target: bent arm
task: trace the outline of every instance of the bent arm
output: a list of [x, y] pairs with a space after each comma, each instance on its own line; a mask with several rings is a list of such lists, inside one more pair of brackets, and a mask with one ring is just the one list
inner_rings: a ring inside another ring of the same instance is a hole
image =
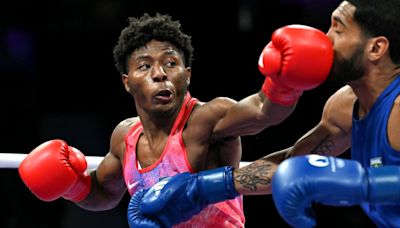
[[270, 154], [244, 167], [234, 170], [235, 187], [238, 192], [245, 195], [264, 194], [271, 194], [271, 180], [279, 164], [286, 158], [299, 155], [314, 154], [336, 156], [344, 152], [350, 147], [351, 141], [351, 121], [353, 106], [355, 100], [355, 96], [350, 87], [345, 86], [330, 97], [325, 104], [321, 120], [317, 125], [298, 140], [292, 147], [276, 152]]
[[326, 129], [324, 125], [320, 123], [301, 138], [291, 147], [275, 152], [255, 161], [248, 165], [235, 170], [234, 171], [234, 185], [239, 194], [248, 195], [271, 194], [272, 192], [271, 183], [272, 177], [275, 173], [280, 163], [284, 160], [289, 157], [308, 154], [335, 155], [339, 154], [345, 151], [348, 147], [346, 138], [340, 139]]
[[356, 97], [350, 86], [344, 86], [332, 95], [325, 104], [320, 122], [312, 129], [300, 138], [289, 152], [287, 157], [310, 154], [316, 154], [328, 156], [337, 156], [343, 153], [350, 148], [351, 144], [352, 120], [353, 107]]
[[122, 166], [122, 161], [125, 148], [124, 137], [129, 127], [130, 122], [128, 118], [128, 121], [122, 121], [115, 129], [111, 137], [110, 152], [106, 155], [97, 168], [90, 173], [92, 180], [92, 186], [91, 191], [86, 199], [78, 203], [78, 206], [88, 210], [95, 211], [109, 210], [117, 206], [126, 192], [126, 188], [123, 177]]
[[91, 191], [86, 199], [78, 203], [78, 207], [79, 206], [87, 210], [94, 211], [99, 211], [108, 210], [116, 207], [121, 200], [124, 195], [126, 191], [122, 174], [122, 170], [119, 159], [115, 157], [112, 153], [108, 153], [103, 160], [99, 165], [97, 169], [92, 171], [90, 174], [92, 179], [92, 186]]

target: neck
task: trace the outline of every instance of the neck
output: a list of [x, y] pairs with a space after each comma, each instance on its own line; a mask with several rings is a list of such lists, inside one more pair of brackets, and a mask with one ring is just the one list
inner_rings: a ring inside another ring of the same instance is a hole
[[146, 112], [146, 110], [138, 109], [138, 113], [143, 127], [144, 134], [149, 142], [157, 142], [161, 138], [168, 136], [180, 110], [181, 105], [172, 111], [168, 112]]
[[400, 68], [395, 68], [390, 70], [380, 70], [376, 68], [365, 75], [361, 79], [354, 81], [348, 83], [352, 88], [356, 95], [358, 99], [359, 107], [359, 113], [360, 117], [361, 117], [368, 113], [380, 95], [391, 83], [400, 73]]

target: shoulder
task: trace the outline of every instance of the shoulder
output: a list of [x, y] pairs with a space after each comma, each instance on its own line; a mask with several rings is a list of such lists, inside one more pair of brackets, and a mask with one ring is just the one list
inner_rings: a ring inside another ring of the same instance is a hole
[[349, 105], [349, 104], [353, 105], [357, 98], [353, 90], [350, 86], [347, 85], [342, 87], [333, 94], [328, 100], [325, 106], [331, 107], [331, 106], [335, 107], [341, 105]]
[[400, 94], [395, 100], [389, 117], [388, 128], [388, 136], [390, 144], [394, 149], [400, 151], [400, 102]]
[[117, 125], [113, 131], [112, 135], [112, 139], [115, 138], [117, 139], [121, 137], [124, 138], [133, 125], [140, 121], [139, 117], [132, 117], [134, 118], [129, 118], [122, 121]]
[[110, 147], [111, 147], [110, 151], [115, 155], [119, 157], [121, 157], [118, 155], [121, 155], [125, 149], [125, 137], [133, 125], [140, 121], [139, 117], [132, 117], [134, 118], [129, 118], [122, 121], [116, 126], [112, 133], [111, 138]]
[[219, 97], [207, 102], [198, 102], [196, 106], [193, 110], [187, 122], [187, 126], [185, 129], [185, 136], [187, 141], [189, 134], [191, 139], [192, 137], [196, 141], [208, 140], [216, 124], [225, 116], [227, 112], [233, 105], [237, 103], [235, 100], [225, 97]]
[[339, 112], [344, 111], [347, 113], [349, 112], [347, 111], [351, 111], [350, 116], [352, 113], [353, 106], [357, 98], [354, 92], [351, 87], [346, 85], [347, 86], [342, 87], [331, 96], [329, 98], [326, 103], [324, 107], [324, 112], [328, 112], [328, 114], [331, 114]]
[[210, 101], [206, 102], [198, 102], [191, 115], [188, 121], [188, 124], [191, 125], [201, 126], [202, 129], [207, 128], [207, 127], [212, 128], [220, 119], [224, 117], [226, 113], [233, 105], [237, 103], [235, 100], [225, 97], [217, 97]]
[[196, 112], [203, 113], [207, 115], [214, 114], [218, 116], [224, 114], [230, 108], [235, 104], [238, 102], [228, 97], [218, 97], [208, 102], [198, 102], [198, 106], [196, 108]]
[[324, 107], [323, 114], [323, 119], [331, 124], [336, 125], [342, 129], [347, 131], [351, 129], [351, 125], [353, 109], [354, 104], [357, 98], [353, 90], [350, 86], [346, 85], [334, 93], [327, 101]]
[[115, 127], [114, 132], [117, 131], [125, 130], [129, 130], [133, 125], [140, 121], [140, 118], [138, 117], [131, 117], [133, 118], [128, 118], [124, 120], [123, 120]]

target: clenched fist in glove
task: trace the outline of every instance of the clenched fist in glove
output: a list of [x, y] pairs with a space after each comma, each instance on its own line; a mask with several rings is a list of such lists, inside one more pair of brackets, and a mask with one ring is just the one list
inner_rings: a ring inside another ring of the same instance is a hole
[[130, 227], [149, 227], [170, 227], [190, 219], [190, 218], [198, 213], [205, 207], [210, 204], [232, 199], [239, 195], [234, 187], [233, 176], [233, 169], [229, 166], [205, 171], [194, 174], [188, 173], [181, 173], [171, 177], [165, 178], [150, 188], [141, 190], [135, 193], [132, 197], [128, 207], [128, 220]]
[[333, 63], [333, 44], [323, 32], [317, 29], [303, 25], [288, 25], [273, 32], [271, 41], [266, 46], [261, 53], [258, 64], [260, 72], [266, 77], [262, 90], [269, 99], [274, 102], [282, 105], [289, 106], [295, 104], [304, 91], [312, 89], [323, 83], [329, 74]]
[[66, 142], [62, 140], [50, 140], [36, 147], [22, 162], [19, 167], [19, 173], [22, 180], [35, 196], [44, 201], [50, 201], [55, 200], [61, 197], [76, 202], [83, 200], [88, 194], [90, 192], [91, 184], [91, 179], [86, 170], [87, 164], [85, 157], [80, 151], [75, 148], [68, 146]]

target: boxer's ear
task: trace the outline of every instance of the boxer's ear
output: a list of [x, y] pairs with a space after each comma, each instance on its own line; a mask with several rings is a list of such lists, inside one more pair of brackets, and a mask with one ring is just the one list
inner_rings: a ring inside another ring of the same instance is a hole
[[388, 53], [389, 47], [389, 41], [386, 37], [382, 36], [377, 36], [379, 37], [375, 37], [371, 38], [367, 41], [366, 50], [367, 55], [369, 60], [373, 62], [378, 60], [382, 58], [384, 56], [390, 54]]
[[131, 90], [129, 86], [129, 78], [127, 74], [121, 74], [122, 83], [124, 84], [125, 89], [129, 94], [131, 91]]
[[187, 67], [186, 70], [186, 85], [189, 86], [190, 85], [191, 75], [191, 67]]

